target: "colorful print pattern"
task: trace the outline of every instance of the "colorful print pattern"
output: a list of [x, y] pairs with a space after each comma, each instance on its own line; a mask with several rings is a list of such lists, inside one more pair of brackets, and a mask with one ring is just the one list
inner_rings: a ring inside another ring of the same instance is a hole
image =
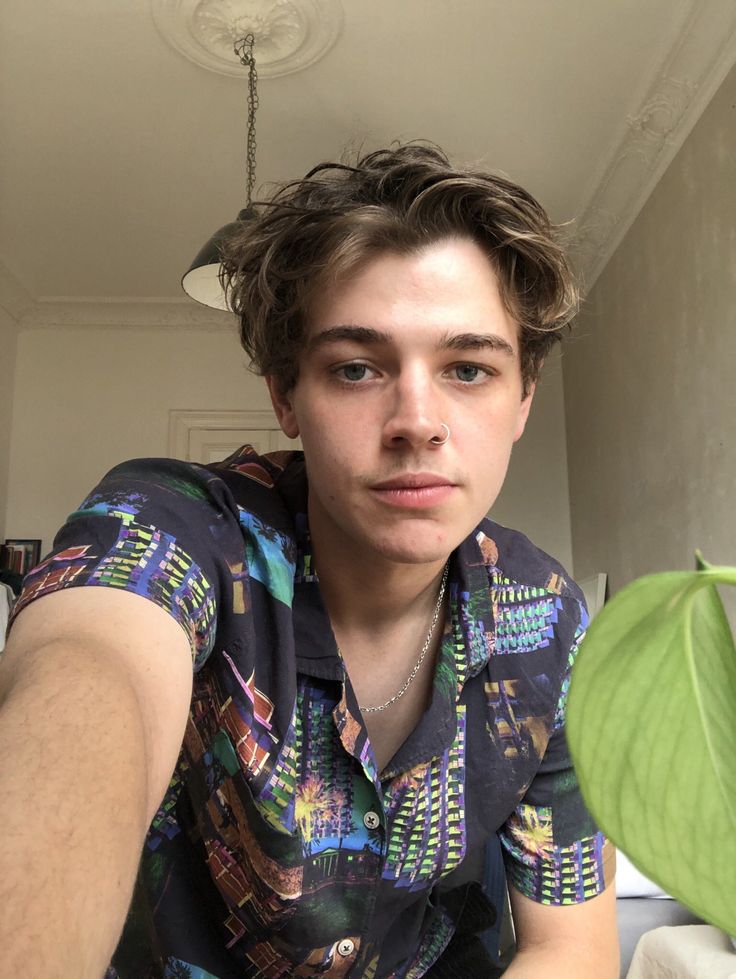
[[504, 841], [509, 853], [514, 859], [509, 862], [509, 879], [519, 891], [539, 903], [557, 905], [582, 902], [600, 893], [606, 885], [606, 870], [611, 857], [604, 852], [610, 845], [599, 834], [566, 846], [555, 846], [552, 809], [521, 804], [507, 823], [507, 834]]
[[465, 855], [466, 842], [463, 823], [456, 815], [464, 810], [465, 707], [458, 705], [457, 734], [453, 745], [439, 756], [397, 776], [392, 781], [384, 799], [384, 806], [391, 829], [382, 876], [399, 886], [424, 890], [442, 874], [447, 874], [459, 865]]
[[495, 832], [501, 837], [511, 882], [539, 903], [562, 904], [586, 900], [606, 887], [609, 875], [608, 847], [583, 808], [564, 742], [564, 712], [570, 669], [585, 623], [579, 595], [562, 570], [521, 536], [487, 521], [453, 554], [448, 592], [450, 609], [435, 673], [432, 702], [422, 722], [381, 774], [320, 598], [308, 537], [305, 468], [299, 454], [277, 453], [260, 458], [247, 448], [222, 464], [205, 468], [167, 460], [141, 460], [115, 468], [58, 534], [54, 551], [28, 578], [16, 612], [41, 594], [78, 585], [120, 588], [143, 595], [174, 617], [189, 635], [195, 668], [192, 703], [178, 766], [148, 834], [131, 913], [108, 979], [284, 979], [288, 976], [417, 979], [431, 967], [453, 936], [456, 912], [447, 897], [469, 881], [471, 859]]

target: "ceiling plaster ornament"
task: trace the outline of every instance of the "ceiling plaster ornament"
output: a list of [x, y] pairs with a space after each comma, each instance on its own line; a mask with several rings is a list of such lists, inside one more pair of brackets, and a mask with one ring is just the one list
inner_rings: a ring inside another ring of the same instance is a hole
[[635, 150], [637, 142], [664, 140], [674, 132], [697, 90], [697, 86], [692, 80], [675, 78], [665, 75], [661, 78], [659, 89], [650, 95], [637, 114], [628, 118], [630, 133], [629, 145]]
[[341, 31], [343, 20], [342, 0], [151, 0], [153, 17], [160, 33], [177, 51], [199, 66], [221, 74], [242, 77], [243, 68], [233, 50], [234, 42], [251, 32], [256, 37], [255, 53], [259, 76], [281, 76], [301, 70], [317, 61], [333, 46]]

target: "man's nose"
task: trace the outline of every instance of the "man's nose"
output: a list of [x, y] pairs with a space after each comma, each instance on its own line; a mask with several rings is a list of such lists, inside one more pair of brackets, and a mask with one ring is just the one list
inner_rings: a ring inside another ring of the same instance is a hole
[[434, 436], [441, 436], [443, 422], [440, 396], [431, 378], [421, 371], [414, 371], [398, 378], [392, 389], [387, 405], [388, 410], [383, 431], [383, 443], [389, 447], [395, 447], [405, 444], [417, 448], [428, 443]]

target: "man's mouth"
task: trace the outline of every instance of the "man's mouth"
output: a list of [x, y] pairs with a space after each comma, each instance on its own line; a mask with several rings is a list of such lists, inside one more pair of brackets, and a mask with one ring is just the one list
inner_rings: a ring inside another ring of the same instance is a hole
[[372, 485], [370, 490], [380, 501], [390, 506], [413, 509], [434, 507], [446, 501], [457, 486], [448, 477], [435, 473], [406, 473]]

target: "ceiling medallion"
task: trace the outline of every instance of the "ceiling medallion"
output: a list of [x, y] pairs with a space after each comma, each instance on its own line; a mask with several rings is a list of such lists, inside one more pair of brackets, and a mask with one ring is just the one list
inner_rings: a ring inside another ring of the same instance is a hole
[[243, 68], [233, 49], [234, 42], [251, 32], [255, 37], [255, 55], [259, 77], [278, 76], [298, 71], [314, 63], [330, 49], [339, 35], [343, 20], [342, 0], [151, 0], [152, 13], [158, 30], [175, 49], [199, 66], [223, 74], [242, 77]]

